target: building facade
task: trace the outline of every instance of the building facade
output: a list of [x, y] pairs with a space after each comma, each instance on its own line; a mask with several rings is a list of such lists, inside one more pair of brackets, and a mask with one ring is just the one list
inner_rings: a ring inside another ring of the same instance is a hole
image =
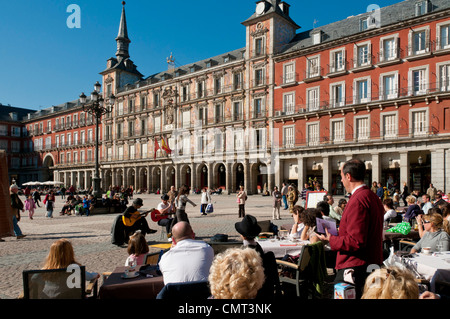
[[340, 167], [348, 158], [357, 157], [365, 161], [367, 170], [366, 183], [380, 182], [385, 186], [397, 186], [401, 191], [404, 183], [420, 191], [426, 191], [431, 181], [439, 189], [449, 191], [448, 151], [449, 147], [449, 118], [450, 22], [449, 2], [437, 1], [406, 1], [384, 8], [371, 8], [375, 10], [297, 35], [286, 51], [275, 57], [276, 77], [274, 126], [280, 131], [280, 165], [284, 168], [277, 179], [278, 183], [287, 176], [302, 185], [310, 179], [316, 179], [328, 190], [338, 194], [344, 193], [340, 175]]
[[[410, 187], [425, 190], [429, 181], [446, 192], [450, 190], [448, 163], [450, 123], [449, 103], [450, 53], [450, 4], [446, 0], [418, 1], [409, 0], [384, 8], [371, 8], [370, 12], [297, 34], [299, 27], [289, 15], [289, 5], [281, 0], [257, 1], [254, 13], [242, 23], [246, 33], [245, 47], [181, 67], [175, 67], [170, 56], [167, 70], [147, 77], [143, 77], [130, 57], [125, 8], [122, 9], [115, 57], [108, 59], [101, 79], [105, 100], [114, 93], [116, 102], [111, 112], [102, 118], [100, 155], [102, 186], [122, 185], [150, 191], [166, 190], [185, 184], [193, 188], [222, 188], [230, 194], [243, 184], [249, 194], [255, 194], [285, 182], [293, 182], [301, 186], [311, 178], [319, 181], [324, 188], [336, 194], [343, 194], [339, 171], [340, 165], [352, 157], [363, 158], [369, 171], [365, 182], [379, 181], [386, 185], [407, 183]], [[79, 103], [75, 101], [30, 115], [24, 122], [32, 136], [35, 150], [42, 160], [41, 178], [51, 178], [84, 188], [90, 185], [94, 168], [94, 128], [92, 119], [83, 114]]]

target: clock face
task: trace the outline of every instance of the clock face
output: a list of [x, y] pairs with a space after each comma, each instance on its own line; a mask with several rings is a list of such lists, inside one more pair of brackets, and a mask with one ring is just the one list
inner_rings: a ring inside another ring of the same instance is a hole
[[258, 4], [256, 8], [256, 13], [259, 15], [263, 14], [265, 10], [265, 2], [262, 2], [258, 3]]

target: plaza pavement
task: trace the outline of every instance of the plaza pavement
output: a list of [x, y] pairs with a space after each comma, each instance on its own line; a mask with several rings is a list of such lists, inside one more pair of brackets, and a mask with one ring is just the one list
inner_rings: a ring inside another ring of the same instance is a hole
[[[65, 200], [57, 196], [53, 218], [46, 218], [42, 202], [40, 208], [36, 209], [33, 220], [29, 219], [26, 212], [21, 213], [22, 218], [19, 225], [26, 237], [18, 240], [14, 237], [6, 237], [4, 242], [0, 242], [0, 271], [2, 275], [0, 281], [0, 299], [15, 299], [22, 291], [22, 271], [28, 269], [39, 269], [48, 253], [51, 244], [58, 239], [63, 238], [69, 239], [74, 247], [76, 259], [90, 271], [101, 273], [111, 271], [116, 267], [123, 265], [128, 255], [125, 247], [119, 247], [111, 244], [110, 230], [116, 214], [102, 214], [87, 216], [58, 216]], [[200, 216], [200, 201], [201, 195], [190, 194], [189, 198], [196, 203], [196, 208], [187, 203], [187, 211], [190, 222], [198, 239], [208, 240], [216, 234], [228, 234], [230, 240], [235, 240], [239, 238], [234, 226], [235, 222], [239, 221], [235, 194], [212, 195], [214, 206], [214, 212], [206, 216]], [[246, 213], [253, 215], [259, 220], [267, 220], [272, 218], [272, 196], [250, 195], [246, 204]], [[143, 211], [157, 206], [160, 201], [160, 195], [152, 194], [135, 194], [133, 198], [140, 197], [144, 200]], [[151, 229], [158, 229], [157, 233], [145, 236], [150, 245], [160, 241], [160, 233], [161, 227], [152, 221], [148, 215], [147, 219]], [[292, 218], [287, 210], [281, 209], [281, 220], [276, 220], [272, 222], [279, 226], [292, 223]], [[155, 247], [150, 251], [159, 251]], [[25, 200], [24, 196], [20, 196], [23, 202]], [[101, 278], [99, 284], [103, 284]]]

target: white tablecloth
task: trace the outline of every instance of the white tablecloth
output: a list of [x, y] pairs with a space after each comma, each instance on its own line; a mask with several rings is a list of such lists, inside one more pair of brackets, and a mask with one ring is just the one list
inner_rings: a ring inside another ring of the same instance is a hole
[[286, 254], [295, 255], [299, 255], [303, 246], [310, 243], [307, 241], [302, 241], [294, 242], [287, 240], [274, 240], [269, 239], [265, 240], [259, 240], [258, 242], [264, 251], [265, 252], [272, 251], [276, 258], [283, 258]]
[[436, 281], [443, 281], [450, 282], [450, 252], [444, 252], [442, 253], [437, 253], [434, 255], [425, 255], [421, 253], [417, 254], [416, 253], [416, 257], [410, 258], [404, 262], [407, 264], [414, 267], [420, 275], [422, 275], [426, 280], [430, 281], [430, 290], [435, 292], [435, 285]]

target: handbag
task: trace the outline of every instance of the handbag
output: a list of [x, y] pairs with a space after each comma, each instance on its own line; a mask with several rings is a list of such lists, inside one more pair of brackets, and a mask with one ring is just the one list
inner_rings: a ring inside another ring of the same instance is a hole
[[211, 203], [209, 203], [206, 208], [206, 213], [213, 213], [214, 211], [213, 204]]

